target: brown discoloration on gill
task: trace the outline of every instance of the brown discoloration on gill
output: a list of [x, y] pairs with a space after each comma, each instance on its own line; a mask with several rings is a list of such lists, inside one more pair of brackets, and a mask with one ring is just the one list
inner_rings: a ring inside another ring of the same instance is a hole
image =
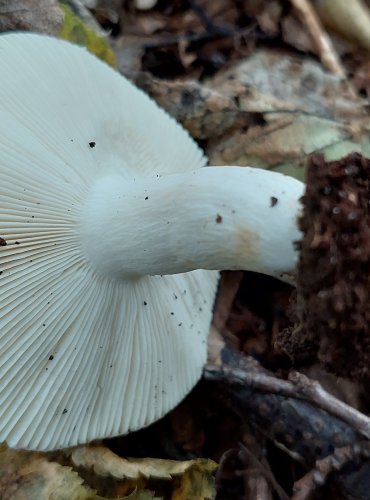
[[7, 244], [6, 240], [0, 237], [0, 246], [6, 246]]

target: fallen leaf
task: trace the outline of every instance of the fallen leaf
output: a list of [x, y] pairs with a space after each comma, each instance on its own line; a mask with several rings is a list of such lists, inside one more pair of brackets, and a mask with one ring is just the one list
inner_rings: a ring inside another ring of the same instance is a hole
[[224, 71], [206, 82], [208, 86], [216, 91], [224, 93], [228, 97], [237, 96], [240, 110], [244, 112], [274, 113], [287, 111], [291, 113], [301, 112], [315, 115], [320, 117], [341, 120], [359, 119], [368, 116], [365, 106], [367, 102], [355, 96], [348, 82], [325, 71], [321, 64], [308, 58], [296, 57], [278, 50], [256, 50], [252, 56]]
[[101, 498], [90, 488], [82, 484], [83, 480], [78, 474], [69, 467], [63, 466], [57, 463], [48, 461], [45, 455], [42, 454], [11, 450], [2, 445], [0, 452], [0, 484], [1, 500], [98, 500]]
[[308, 155], [318, 151], [324, 152], [326, 159], [336, 159], [352, 151], [359, 151], [367, 155], [370, 151], [370, 123], [366, 107], [366, 101], [355, 96], [348, 83], [324, 71], [320, 64], [307, 59], [300, 59], [277, 52], [257, 51], [247, 60], [238, 64], [209, 81], [206, 84], [226, 97], [237, 96], [239, 111], [252, 117], [257, 117], [249, 125], [226, 134], [222, 137], [209, 142], [206, 150], [211, 164], [224, 164], [253, 165], [276, 170], [303, 179], [304, 175], [303, 166]]
[[82, 446], [72, 450], [71, 459], [73, 465], [77, 467], [82, 475], [84, 475], [83, 469], [88, 473], [92, 471], [95, 476], [94, 486], [98, 478], [110, 478], [116, 482], [116, 494], [121, 495], [126, 495], [132, 492], [151, 491], [160, 496], [164, 493], [164, 497], [179, 500], [206, 500], [215, 498], [215, 487], [212, 473], [216, 470], [217, 464], [211, 460], [203, 459], [197, 459], [185, 461], [178, 461], [152, 458], [136, 459], [121, 458], [104, 446]]
[[311, 36], [305, 28], [301, 20], [294, 15], [290, 14], [282, 19], [281, 24], [282, 35], [284, 42], [294, 47], [303, 52], [310, 52], [313, 54], [318, 55], [317, 50]]
[[83, 20], [78, 17], [73, 11], [70, 6], [65, 3], [61, 0], [61, 6], [65, 14], [63, 24], [59, 32], [58, 36], [63, 39], [67, 40], [86, 47], [91, 52], [104, 61], [113, 66], [116, 66], [116, 57], [109, 44], [106, 38], [102, 36], [97, 32]]
[[[200, 461], [198, 459], [198, 463], [187, 469], [185, 473], [181, 476], [178, 487], [173, 491], [171, 499], [174, 500], [211, 500], [215, 498], [215, 489], [213, 477], [209, 474], [205, 474], [204, 468], [200, 465]], [[203, 464], [205, 466], [205, 460]]]
[[152, 478], [169, 480], [174, 476], [180, 476], [193, 467], [200, 468], [205, 472], [212, 472], [216, 467], [215, 461], [199, 459], [184, 461], [177, 461], [171, 460], [150, 458], [138, 459], [128, 459], [120, 457], [107, 448], [100, 446], [81, 446], [72, 451], [71, 459], [75, 466], [87, 469], [93, 469], [97, 475], [105, 477], [113, 477], [117, 479], [129, 478], [127, 479]]
[[240, 285], [244, 275], [242, 271], [224, 271], [221, 275], [218, 294], [215, 303], [213, 319], [213, 326], [215, 327], [216, 331], [223, 332], [227, 321], [230, 315], [230, 312], [235, 298], [240, 287]]
[[140, 491], [136, 491], [129, 495], [124, 497], [125, 499], [130, 500], [163, 500], [163, 497], [159, 497], [155, 496], [153, 492], [146, 490], [142, 490]]
[[203, 140], [220, 136], [237, 123], [241, 114], [236, 105], [233, 96], [227, 96], [205, 85], [193, 80], [181, 81], [166, 81], [152, 78], [146, 74], [139, 77], [136, 83], [154, 98], [158, 104], [179, 121], [190, 133], [195, 138]]

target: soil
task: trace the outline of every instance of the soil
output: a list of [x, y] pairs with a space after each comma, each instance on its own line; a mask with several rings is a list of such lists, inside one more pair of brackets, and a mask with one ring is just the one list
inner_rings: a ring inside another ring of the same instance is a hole
[[370, 267], [370, 218], [369, 213], [370, 161], [356, 153], [347, 156], [339, 161], [325, 162], [322, 156], [318, 155], [312, 157], [309, 162], [307, 172], [307, 188], [303, 200], [304, 211], [300, 221], [300, 227], [303, 233], [303, 239], [298, 245], [301, 251], [298, 272], [297, 301], [297, 324], [290, 337], [285, 334], [285, 347], [297, 362], [312, 362], [313, 356], [317, 355], [319, 360], [325, 368], [342, 376], [358, 379], [369, 374], [370, 348], [370, 310], [369, 293]]

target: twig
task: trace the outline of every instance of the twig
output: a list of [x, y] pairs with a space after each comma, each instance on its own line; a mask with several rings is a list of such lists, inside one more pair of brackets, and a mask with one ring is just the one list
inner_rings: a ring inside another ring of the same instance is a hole
[[306, 25], [318, 52], [321, 61], [328, 70], [335, 75], [344, 78], [345, 76], [345, 72], [335, 51], [330, 40], [313, 8], [308, 0], [291, 0], [291, 3], [298, 12]]
[[345, 38], [358, 43], [367, 50], [370, 50], [370, 13], [369, 4], [361, 0], [317, 0], [314, 2], [315, 8], [319, 15], [321, 20], [337, 32], [342, 34]]
[[319, 382], [310, 379], [301, 373], [295, 372], [291, 372], [289, 375], [289, 381], [293, 383], [293, 386], [299, 395], [304, 399], [308, 401], [313, 402], [322, 409], [335, 416], [348, 424], [361, 434], [368, 439], [370, 439], [370, 418], [352, 407], [333, 396], [322, 388]]
[[218, 32], [219, 28], [214, 22], [213, 20], [209, 18], [204, 9], [196, 0], [188, 0], [188, 3], [191, 8], [201, 22], [206, 31], [216, 33]]
[[303, 375], [296, 372], [290, 375], [290, 380], [283, 380], [259, 371], [247, 371], [242, 369], [225, 366], [219, 367], [208, 365], [205, 370], [205, 377], [210, 380], [215, 380], [224, 378], [231, 380], [235, 383], [239, 383], [260, 391], [303, 400], [314, 404], [349, 425], [360, 434], [369, 439], [370, 437], [370, 418], [336, 398], [324, 390], [318, 382], [309, 379]]
[[319, 487], [326, 483], [327, 478], [330, 473], [340, 471], [348, 462], [361, 460], [362, 459], [370, 459], [370, 443], [366, 441], [367, 442], [360, 442], [353, 445], [340, 448], [335, 450], [333, 454], [321, 460], [317, 461], [315, 468], [309, 472], [294, 484], [294, 493], [291, 500], [307, 500], [315, 491]]
[[173, 35], [169, 35], [161, 37], [147, 37], [149, 40], [142, 45], [145, 50], [151, 50], [159, 48], [164, 48], [184, 42], [189, 43], [187, 44], [198, 42], [204, 42], [220, 38], [241, 38], [252, 34], [256, 26], [254, 25], [247, 27], [233, 30], [228, 28], [218, 27], [217, 31], [205, 31], [190, 33], [182, 33]]
[[262, 475], [270, 484], [277, 494], [280, 500], [289, 500], [289, 497], [284, 490], [279, 484], [276, 480], [272, 472], [269, 468], [269, 464], [264, 464], [244, 445], [241, 442], [239, 445], [240, 449], [239, 454], [244, 455], [247, 459], [256, 469], [260, 470]]

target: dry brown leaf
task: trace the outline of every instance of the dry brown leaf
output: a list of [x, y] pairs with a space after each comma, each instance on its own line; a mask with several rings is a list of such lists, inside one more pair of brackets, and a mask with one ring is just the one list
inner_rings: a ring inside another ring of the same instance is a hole
[[44, 454], [11, 450], [2, 445], [0, 452], [0, 500], [98, 500], [102, 497], [97, 496], [95, 492], [87, 486], [83, 485], [83, 479], [74, 471], [70, 467], [66, 467], [54, 462], [49, 462]]
[[86, 472], [93, 471], [96, 479], [109, 478], [117, 481], [116, 493], [120, 495], [126, 495], [133, 491], [138, 494], [142, 491], [152, 490], [160, 496], [163, 491], [163, 481], [168, 483], [166, 491], [171, 490], [170, 496], [164, 497], [179, 500], [206, 500], [215, 498], [215, 487], [212, 473], [216, 468], [216, 463], [210, 460], [200, 459], [185, 461], [177, 461], [151, 458], [139, 459], [128, 459], [119, 457], [107, 448], [100, 446], [81, 446], [73, 450], [71, 456], [72, 463], [82, 472], [83, 468]]
[[279, 25], [281, 21], [282, 13], [282, 6], [280, 1], [274, 0], [270, 0], [269, 2], [265, 2], [263, 8], [262, 12], [256, 14], [259, 26], [263, 32], [268, 34], [275, 35], [279, 33], [280, 27]]
[[46, 33], [52, 35], [57, 35], [62, 26], [64, 16], [62, 10], [59, 6], [57, 0], [0, 0], [0, 31], [25, 30]]
[[226, 164], [253, 165], [275, 169], [302, 179], [304, 173], [302, 167], [308, 154], [318, 151], [324, 152], [329, 160], [337, 158], [355, 150], [370, 154], [370, 123], [365, 101], [355, 96], [346, 82], [324, 71], [320, 64], [307, 59], [301, 59], [277, 52], [257, 51], [249, 59], [218, 75], [206, 84], [226, 97], [237, 96], [239, 112], [251, 116], [258, 114], [255, 122], [215, 140], [208, 143], [207, 151], [211, 164]]
[[354, 96], [353, 92], [348, 83], [324, 70], [321, 64], [310, 59], [289, 55], [281, 51], [257, 50], [252, 56], [218, 75], [207, 82], [208, 86], [216, 91], [225, 93], [228, 97], [237, 96], [241, 111], [262, 113], [279, 111], [302, 112], [327, 118], [339, 120], [358, 119], [367, 115], [364, 101]]
[[282, 37], [285, 42], [303, 52], [310, 52], [317, 55], [317, 50], [311, 36], [309, 34], [300, 20], [296, 16], [292, 15], [288, 15], [282, 19], [281, 23]]
[[222, 351], [225, 346], [225, 340], [221, 333], [212, 325], [210, 331], [208, 339], [208, 353], [207, 362], [214, 365], [218, 366], [222, 366], [222, 359], [221, 355]]
[[215, 498], [215, 490], [214, 481], [211, 475], [204, 473], [203, 465], [205, 465], [205, 460], [201, 466], [198, 460], [199, 465], [196, 465], [187, 469], [180, 479], [180, 483], [172, 493], [171, 500], [211, 500]]
[[222, 135], [224, 133], [237, 122], [240, 113], [233, 98], [208, 87], [193, 80], [183, 81], [167, 81], [154, 79], [147, 75], [141, 75], [137, 82], [139, 86], [151, 95], [161, 107], [178, 120], [190, 133], [194, 137], [202, 140]]
[[224, 271], [221, 275], [218, 294], [215, 303], [213, 319], [213, 325], [217, 331], [222, 332], [224, 331], [226, 323], [230, 315], [230, 313], [234, 301], [241, 284], [244, 274], [242, 271]]
[[117, 479], [139, 479], [140, 477], [162, 479], [168, 480], [175, 476], [182, 475], [193, 467], [200, 468], [205, 472], [212, 472], [216, 467], [215, 461], [199, 459], [184, 461], [176, 461], [170, 460], [149, 458], [139, 459], [130, 459], [122, 458], [115, 454], [109, 449], [102, 446], [81, 446], [73, 450], [71, 457], [75, 466], [87, 469], [93, 469], [97, 475], [105, 477], [113, 477]]
[[272, 169], [288, 174], [303, 180], [304, 176], [303, 166], [308, 155], [318, 151], [324, 152], [327, 159], [333, 159], [341, 157], [352, 151], [370, 151], [369, 132], [365, 127], [361, 140], [357, 143], [356, 132], [351, 127], [334, 121], [303, 114], [291, 115], [276, 115], [273, 122], [263, 126], [252, 127], [246, 132], [235, 132], [231, 137], [220, 142], [215, 142], [208, 147], [207, 152], [211, 164], [228, 164], [251, 165]]
[[130, 79], [134, 79], [140, 70], [141, 68], [141, 60], [144, 53], [144, 48], [145, 38], [136, 36], [126, 35], [120, 37], [112, 43], [117, 59], [117, 66], [120, 72]]
[[147, 75], [138, 79], [137, 83], [186, 128], [194, 138], [209, 140], [206, 150], [212, 164], [250, 164], [263, 167], [273, 168], [302, 177], [303, 171], [299, 169], [305, 161], [307, 155], [318, 150], [323, 150], [329, 158], [334, 158], [356, 149], [364, 153], [369, 152], [369, 119], [365, 100], [356, 97], [348, 83], [326, 72], [320, 64], [311, 60], [290, 56], [285, 53], [259, 50], [247, 59], [203, 83], [191, 81], [159, 81]]
[[[81, 459], [75, 461], [82, 472], [83, 468], [92, 469], [98, 476], [84, 474], [83, 478], [69, 466], [61, 465], [58, 460], [64, 464], [69, 462], [63, 453], [47, 454], [8, 449], [5, 445], [0, 445], [0, 500], [93, 500], [112, 499], [149, 500], [154, 499], [163, 500], [169, 496], [155, 495], [156, 486], [161, 491], [161, 481], [173, 480], [170, 487], [172, 498], [179, 500], [195, 499], [206, 500], [214, 498], [214, 481], [211, 473], [217, 465], [209, 460], [194, 460], [186, 462], [178, 462], [167, 460], [146, 459], [135, 461], [122, 459], [103, 447], [86, 447], [76, 448], [72, 453], [72, 457]], [[103, 496], [99, 496], [96, 491], [84, 483], [84, 481], [94, 485]]]
[[163, 500], [163, 497], [159, 497], [155, 496], [153, 492], [146, 490], [140, 490], [134, 492], [127, 496], [123, 497], [124, 499], [131, 500]]

